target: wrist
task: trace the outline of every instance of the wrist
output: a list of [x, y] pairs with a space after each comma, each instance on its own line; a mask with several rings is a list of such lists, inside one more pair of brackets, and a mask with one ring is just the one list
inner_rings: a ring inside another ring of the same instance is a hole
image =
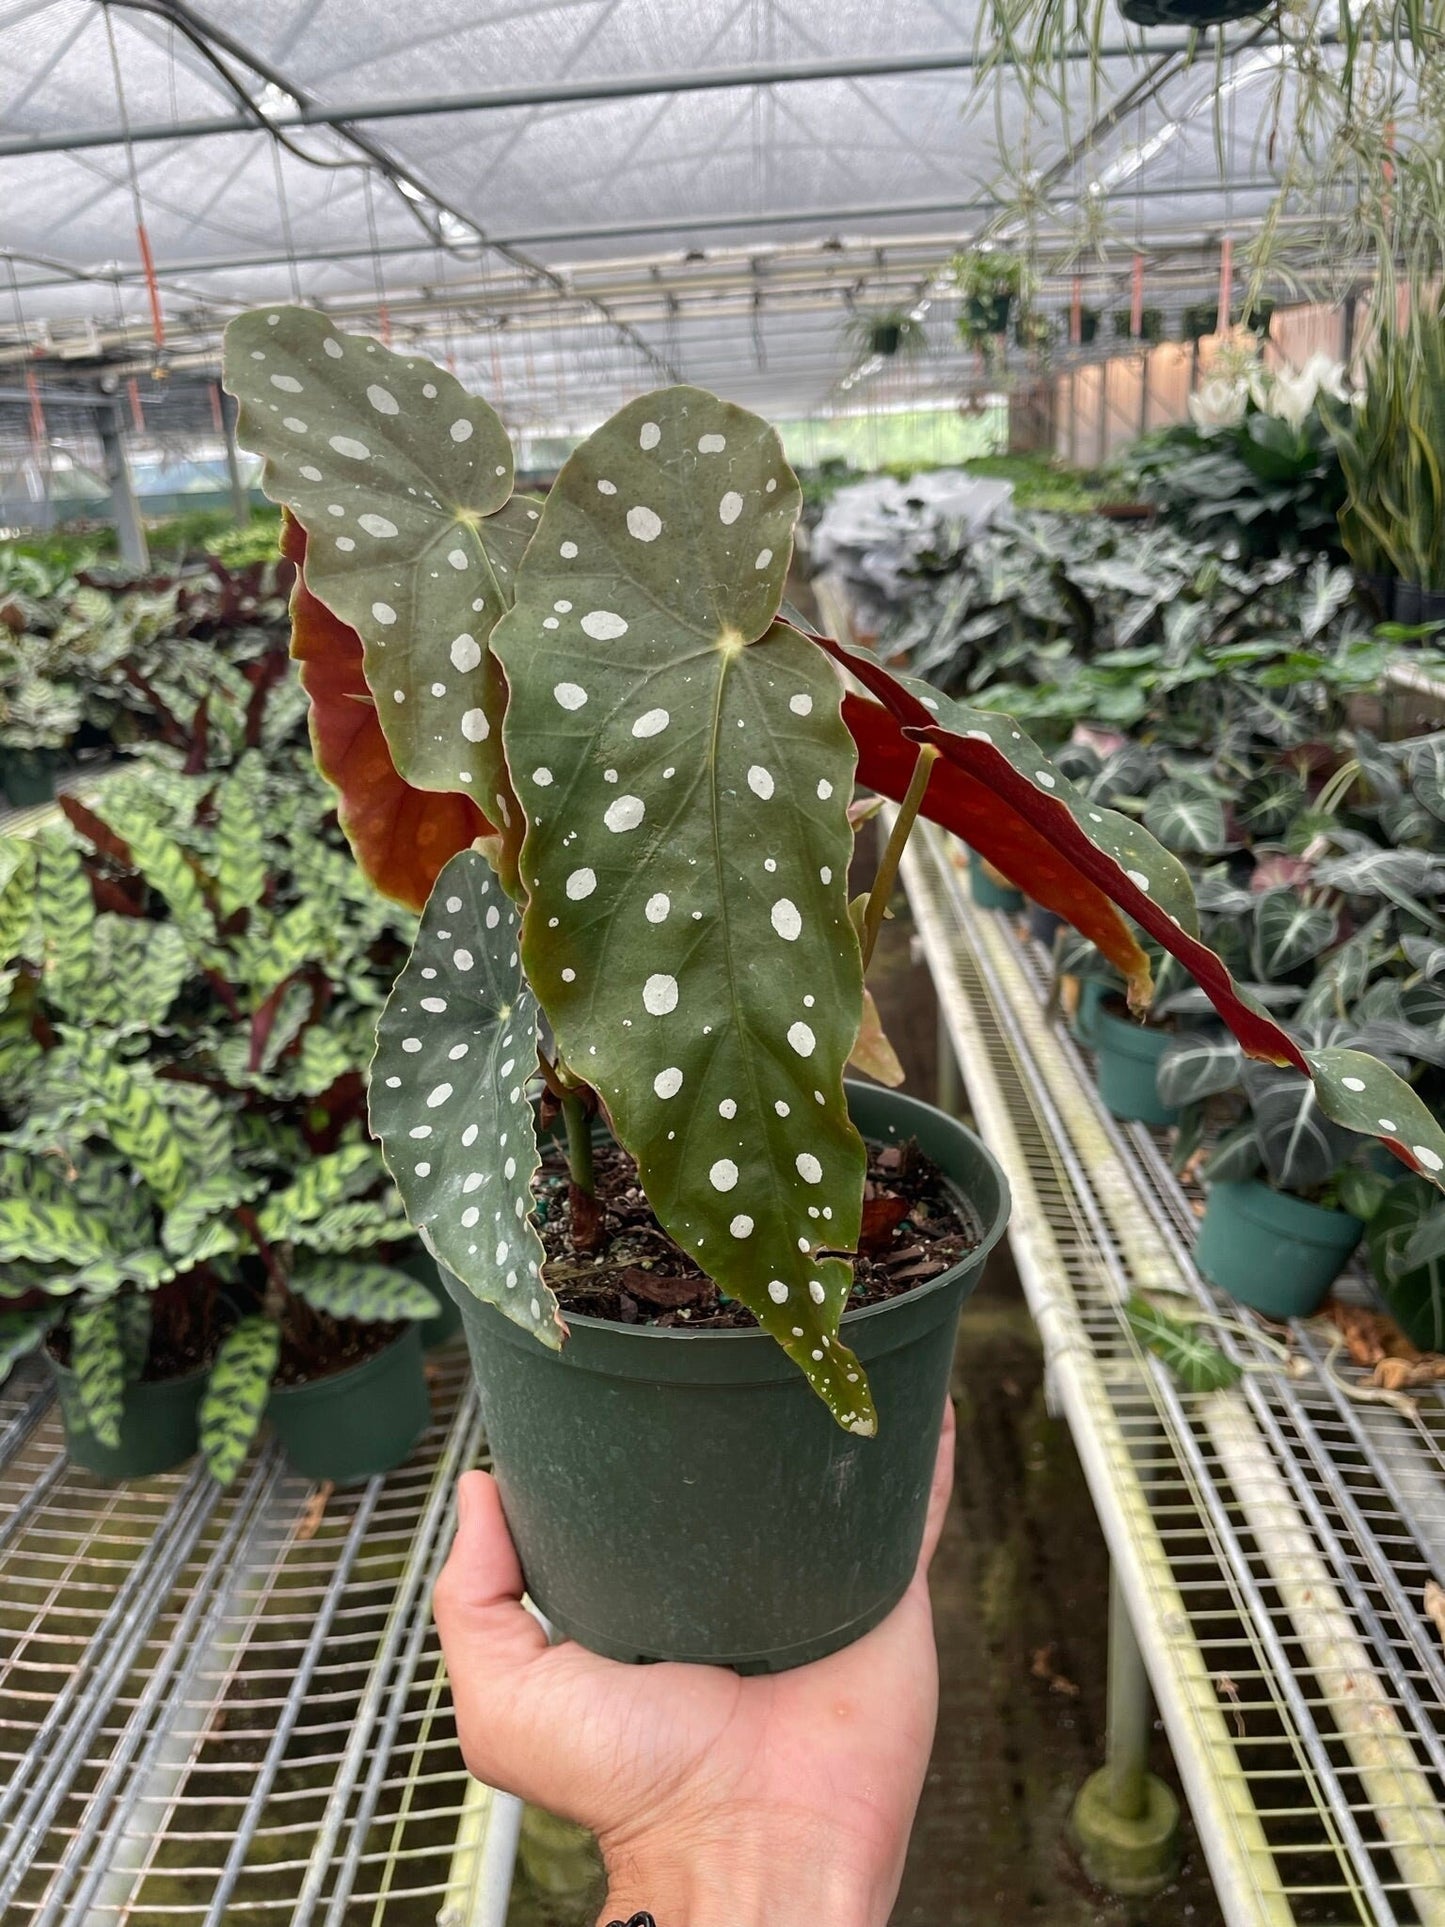
[[598, 1927], [630, 1921], [637, 1912], [650, 1912], [658, 1927], [885, 1927], [897, 1884], [891, 1878], [884, 1893], [879, 1883], [838, 1861], [838, 1840], [807, 1842], [783, 1827], [767, 1842], [734, 1837], [714, 1848], [681, 1838], [603, 1846], [609, 1887]]

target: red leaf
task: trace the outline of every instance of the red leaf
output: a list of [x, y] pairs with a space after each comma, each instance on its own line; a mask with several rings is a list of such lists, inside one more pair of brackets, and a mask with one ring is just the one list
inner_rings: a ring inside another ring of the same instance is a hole
[[417, 911], [423, 909], [437, 875], [451, 857], [494, 829], [469, 797], [419, 790], [403, 780], [393, 763], [363, 674], [361, 638], [313, 596], [304, 583], [305, 532], [288, 511], [283, 521], [281, 552], [298, 566], [291, 604], [293, 657], [301, 664], [301, 680], [310, 701], [311, 738], [318, 768], [340, 793], [338, 817], [363, 873], [385, 895]]
[[[1065, 918], [1097, 947], [1132, 982], [1148, 988], [1149, 960], [1113, 904], [1019, 812], [1006, 806], [994, 788], [942, 758], [933, 770], [920, 813], [959, 836], [1044, 907]], [[859, 749], [858, 781], [897, 801], [902, 801], [917, 760], [918, 746], [888, 710], [850, 692], [844, 696], [843, 715]]]
[[[953, 829], [1041, 904], [1065, 916], [1116, 963], [1120, 960], [1080, 919], [1081, 912], [1102, 925], [1101, 905], [1117, 920], [1117, 905], [1186, 966], [1249, 1055], [1311, 1073], [1302, 1050], [1281, 1026], [1242, 999], [1224, 963], [1134, 878], [1144, 873], [1128, 869], [1088, 834], [1063, 792], [1050, 793], [1063, 780], [1046, 770], [1047, 787], [1042, 787], [995, 742], [986, 724], [1023, 746], [1013, 754], [1043, 768], [1042, 754], [1005, 718], [974, 711], [979, 727], [966, 732], [945, 727], [938, 719], [961, 710], [942, 695], [926, 701], [876, 661], [827, 639], [814, 638], [885, 704], [905, 748], [889, 743], [871, 705], [845, 697], [844, 714], [860, 746], [860, 777], [868, 782], [861, 730], [881, 762], [879, 744], [888, 749], [896, 785], [898, 764], [910, 746], [928, 742], [938, 749], [949, 774], [935, 799], [938, 768], [925, 795], [923, 813]], [[1136, 838], [1162, 857], [1154, 842], [1135, 831]]]

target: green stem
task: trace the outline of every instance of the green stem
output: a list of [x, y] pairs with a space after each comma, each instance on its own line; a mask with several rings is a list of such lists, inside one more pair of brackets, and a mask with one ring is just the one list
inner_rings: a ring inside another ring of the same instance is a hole
[[568, 1167], [572, 1183], [589, 1197], [595, 1197], [595, 1185], [591, 1123], [584, 1103], [576, 1091], [564, 1090], [560, 1101], [566, 1125]]
[[921, 746], [908, 789], [896, 817], [864, 911], [862, 947], [864, 972], [868, 968], [894, 886], [903, 851], [919, 811], [939, 750], [930, 743]]

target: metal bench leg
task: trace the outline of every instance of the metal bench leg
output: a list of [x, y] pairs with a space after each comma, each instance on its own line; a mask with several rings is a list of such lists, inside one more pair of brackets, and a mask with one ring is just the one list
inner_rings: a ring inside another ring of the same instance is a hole
[[957, 1116], [962, 1108], [962, 1097], [959, 1070], [951, 1035], [944, 1010], [940, 1004], [937, 1021], [936, 1070], [935, 1104], [938, 1108], [951, 1116]]
[[1069, 1824], [1086, 1872], [1097, 1885], [1123, 1896], [1149, 1895], [1166, 1885], [1177, 1869], [1179, 1809], [1172, 1791], [1147, 1768], [1154, 1709], [1146, 1672], [1116, 1575], [1111, 1573], [1108, 1675], [1108, 1720], [1105, 1767], [1088, 1778], [1076, 1799]]

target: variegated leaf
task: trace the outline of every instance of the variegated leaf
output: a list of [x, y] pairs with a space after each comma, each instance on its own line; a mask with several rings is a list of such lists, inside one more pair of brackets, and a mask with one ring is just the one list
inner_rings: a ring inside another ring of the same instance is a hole
[[1393, 1152], [1439, 1187], [1445, 1168], [1445, 1130], [1414, 1089], [1372, 1056], [1343, 1046], [1304, 1051], [1322, 1112], [1332, 1123], [1384, 1141]]
[[1221, 851], [1226, 841], [1224, 809], [1219, 798], [1184, 780], [1171, 780], [1160, 784], [1150, 793], [1144, 811], [1144, 825], [1168, 849], [1180, 855], [1206, 855]]
[[290, 1186], [270, 1197], [259, 1215], [259, 1229], [268, 1240], [293, 1239], [303, 1236], [305, 1227], [338, 1204], [365, 1189], [380, 1176], [376, 1151], [372, 1143], [361, 1141], [308, 1161]]
[[310, 1258], [296, 1266], [290, 1280], [291, 1288], [311, 1306], [335, 1318], [350, 1318], [365, 1322], [389, 1322], [424, 1319], [435, 1315], [438, 1308], [435, 1294], [404, 1272], [380, 1265], [338, 1257]]
[[757, 418], [695, 388], [670, 388], [628, 405], [576, 450], [556, 482], [517, 580], [517, 604], [493, 637], [511, 689], [504, 738], [527, 818], [523, 957], [565, 1061], [597, 1089], [660, 1222], [727, 1293], [746, 1303], [804, 1371], [842, 1425], [869, 1434], [877, 1423], [860, 1366], [836, 1338], [852, 1269], [827, 1251], [852, 1251], [859, 1232], [865, 1152], [848, 1116], [841, 1076], [862, 1020], [861, 963], [846, 903], [854, 750], [839, 717], [840, 686], [815, 649], [777, 617], [800, 496], [775, 433]]
[[265, 844], [262, 833], [259, 792], [265, 775], [259, 758], [252, 753], [239, 762], [219, 792], [214, 857], [214, 879], [219, 910], [223, 919], [259, 903], [266, 886]]
[[183, 1152], [162, 1099], [157, 1080], [147, 1065], [126, 1063], [111, 1056], [99, 1035], [82, 1039], [77, 1061], [82, 1078], [100, 1102], [107, 1137], [118, 1152], [128, 1158], [164, 1209], [177, 1202], [188, 1182]]
[[1326, 904], [1304, 902], [1293, 889], [1271, 890], [1260, 899], [1255, 918], [1254, 945], [1255, 968], [1262, 978], [1275, 979], [1299, 967], [1324, 951], [1335, 938], [1338, 926], [1336, 915]]
[[44, 995], [64, 1014], [78, 1018], [85, 1016], [91, 989], [95, 915], [91, 886], [79, 850], [68, 832], [58, 830], [40, 837], [35, 901], [44, 941]]
[[252, 311], [233, 320], [226, 332], [225, 383], [240, 403], [238, 434], [262, 459], [265, 492], [290, 509], [307, 533], [305, 584], [322, 603], [362, 637], [365, 673], [396, 768], [408, 782], [423, 789], [466, 792], [489, 816], [515, 814], [499, 737], [505, 691], [488, 647], [492, 628], [511, 600], [511, 582], [538, 515], [535, 505], [514, 496], [512, 447], [494, 411], [433, 363], [339, 331], [315, 310], [284, 308]]
[[0, 965], [16, 957], [26, 936], [34, 911], [35, 844], [32, 838], [0, 837]]
[[70, 1313], [68, 1322], [71, 1344], [70, 1363], [88, 1429], [102, 1444], [113, 1449], [120, 1445], [120, 1427], [125, 1377], [125, 1361], [114, 1299], [105, 1299], [78, 1305]]
[[531, 1183], [539, 1162], [527, 1084], [536, 1067], [537, 1005], [519, 969], [517, 913], [481, 855], [464, 850], [443, 867], [423, 915], [415, 946], [380, 1020], [369, 1088], [370, 1121], [408, 1213], [430, 1251], [477, 1296], [494, 1302], [504, 1314], [554, 1349], [565, 1334], [554, 1295], [541, 1278], [544, 1251], [531, 1220]]
[[57, 1314], [49, 1306], [25, 1311], [0, 1311], [0, 1381], [6, 1376], [18, 1360], [37, 1348], [42, 1343]]
[[241, 1319], [221, 1342], [200, 1404], [200, 1449], [213, 1476], [222, 1484], [229, 1484], [240, 1468], [262, 1419], [279, 1356], [280, 1336], [277, 1326], [264, 1316], [254, 1315]]
[[1159, 1099], [1171, 1108], [1190, 1105], [1239, 1086], [1244, 1060], [1241, 1047], [1234, 1038], [1204, 1031], [1187, 1031], [1175, 1037], [1166, 1048], [1158, 1066], [1156, 1080]]

